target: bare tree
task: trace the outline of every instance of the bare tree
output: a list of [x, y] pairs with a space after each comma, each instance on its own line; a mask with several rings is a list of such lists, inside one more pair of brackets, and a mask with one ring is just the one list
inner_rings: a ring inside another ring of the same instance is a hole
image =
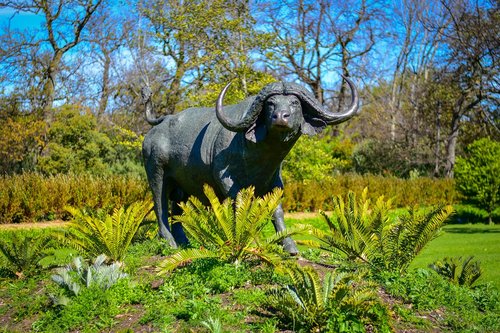
[[[325, 0], [319, 1], [296, 0], [292, 1], [279, 2], [265, 10], [271, 14], [262, 19], [271, 28], [277, 37], [273, 48], [274, 54], [268, 62], [274, 68], [282, 71], [282, 76], [296, 78], [308, 85], [321, 103], [326, 102], [325, 87], [327, 82], [332, 80], [331, 73], [340, 68], [340, 72], [346, 76], [350, 76], [350, 69], [354, 64], [355, 60], [369, 54], [375, 44], [376, 34], [375, 26], [371, 21], [376, 19], [377, 10], [365, 0], [358, 1], [354, 0], [341, 3]], [[342, 85], [337, 108], [343, 105], [345, 87]]]
[[[34, 29], [22, 32], [11, 30], [2, 35], [3, 48], [0, 54], [0, 59], [3, 64], [3, 68], [11, 67], [10, 75], [15, 76], [10, 78], [15, 84], [22, 85], [22, 82], [15, 82], [20, 71], [27, 75], [33, 69], [37, 75], [33, 80], [37, 85], [35, 89], [39, 90], [36, 103], [47, 120], [51, 118], [51, 110], [56, 94], [56, 86], [61, 69], [64, 55], [77, 46], [81, 40], [89, 20], [104, 0], [85, 0], [81, 1], [73, 0], [43, 1], [21, 0], [0, 2], [0, 6], [9, 8], [15, 12], [14, 14], [24, 12], [40, 16], [44, 18], [41, 30]], [[26, 78], [23, 74], [22, 79]]]

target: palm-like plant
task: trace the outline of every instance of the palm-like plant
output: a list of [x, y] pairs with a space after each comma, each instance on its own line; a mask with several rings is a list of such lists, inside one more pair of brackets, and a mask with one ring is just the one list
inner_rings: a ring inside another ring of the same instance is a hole
[[410, 263], [429, 241], [436, 237], [441, 226], [453, 211], [452, 206], [440, 206], [425, 212], [412, 207], [407, 214], [402, 214], [391, 220], [388, 213], [391, 207], [391, 200], [384, 200], [383, 196], [379, 197], [373, 207], [367, 196], [367, 189], [365, 188], [359, 201], [353, 192], [349, 192], [345, 200], [341, 195], [334, 198], [334, 207], [333, 214], [329, 217], [325, 212], [321, 212], [328, 226], [328, 232], [313, 227], [311, 232], [315, 240], [300, 241], [300, 243], [344, 256], [351, 260], [357, 260], [368, 265], [375, 270], [387, 269], [402, 273], [407, 270]]
[[357, 259], [367, 263], [375, 254], [380, 246], [380, 242], [383, 232], [383, 228], [389, 224], [389, 218], [387, 213], [391, 206], [391, 200], [385, 201], [383, 196], [377, 199], [374, 207], [371, 207], [371, 203], [367, 196], [367, 189], [365, 188], [360, 199], [358, 201], [354, 192], [349, 192], [345, 200], [341, 195], [333, 198], [334, 208], [332, 216], [328, 216], [325, 212], [321, 211], [320, 212], [328, 226], [329, 231], [324, 231], [320, 229], [314, 228], [311, 232], [317, 241], [300, 241], [300, 243], [345, 256], [349, 259], [353, 260]]
[[276, 234], [265, 239], [262, 234], [262, 229], [271, 221], [272, 215], [279, 203], [283, 194], [282, 190], [277, 188], [272, 192], [259, 199], [254, 196], [254, 188], [250, 187], [240, 191], [234, 201], [229, 198], [221, 203], [211, 186], [205, 185], [204, 192], [210, 204], [209, 208], [205, 207], [199, 199], [191, 196], [187, 202], [180, 204], [184, 214], [174, 217], [174, 223], [181, 223], [192, 240], [199, 244], [201, 248], [192, 248], [184, 249], [165, 259], [159, 266], [160, 274], [170, 271], [195, 259], [204, 258], [218, 258], [222, 260], [237, 264], [250, 257], [257, 257], [272, 264], [281, 259], [282, 252], [278, 244], [283, 239], [297, 232], [290, 230]]
[[151, 210], [152, 204], [144, 202], [137, 202], [132, 204], [126, 209], [122, 207], [114, 209], [112, 215], [103, 216], [102, 218], [89, 215], [83, 210], [70, 207], [65, 208], [72, 214], [74, 219], [65, 229], [56, 232], [56, 236], [62, 243], [72, 247], [90, 256], [96, 256], [104, 254], [113, 261], [122, 261], [131, 242], [146, 216]]
[[310, 331], [323, 331], [334, 313], [348, 314], [361, 322], [365, 318], [369, 318], [368, 312], [378, 301], [375, 284], [360, 280], [363, 274], [337, 273], [327, 272], [322, 283], [317, 271], [310, 267], [294, 267], [285, 269], [292, 282], [279, 290], [275, 290], [270, 299], [271, 305], [279, 311], [286, 321], [291, 321], [300, 328]]
[[475, 260], [473, 256], [465, 258], [459, 257], [446, 257], [431, 264], [429, 267], [455, 284], [469, 287], [473, 285], [482, 274], [482, 270], [479, 261]]
[[419, 210], [415, 207], [409, 209], [407, 214], [400, 215], [395, 222], [388, 226], [381, 243], [381, 247], [380, 251], [383, 258], [383, 264], [384, 268], [402, 273], [406, 271], [412, 261], [423, 249], [429, 242], [438, 236], [439, 231], [443, 224], [453, 212], [452, 206], [448, 205], [441, 205], [426, 211]]
[[9, 267], [18, 277], [22, 277], [27, 274], [31, 273], [38, 265], [41, 259], [42, 259], [47, 255], [46, 251], [50, 245], [50, 238], [46, 235], [31, 235], [20, 233], [12, 233], [9, 237], [9, 239], [0, 239], [0, 251], [8, 261]]

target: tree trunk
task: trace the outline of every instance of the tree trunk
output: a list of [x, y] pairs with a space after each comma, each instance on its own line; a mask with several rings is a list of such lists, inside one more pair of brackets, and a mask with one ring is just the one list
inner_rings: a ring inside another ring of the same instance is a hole
[[109, 55], [105, 53], [104, 57], [105, 57], [103, 66], [102, 87], [101, 97], [100, 97], [97, 116], [100, 117], [105, 113], [107, 106], [109, 97], [110, 89], [109, 90], [110, 75], [111, 59]]
[[448, 178], [453, 178], [453, 170], [456, 158], [456, 146], [459, 132], [460, 122], [460, 118], [461, 112], [455, 110], [452, 117], [450, 133], [447, 140], [446, 150], [446, 154], [445, 177]]
[[434, 177], [439, 177], [440, 165], [440, 152], [441, 130], [441, 103], [438, 102], [437, 108], [436, 121], [436, 128], [435, 149], [435, 160], [434, 173]]

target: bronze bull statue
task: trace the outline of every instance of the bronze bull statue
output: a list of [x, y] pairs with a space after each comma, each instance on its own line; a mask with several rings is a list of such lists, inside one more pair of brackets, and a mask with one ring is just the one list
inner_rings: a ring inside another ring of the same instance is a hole
[[[143, 144], [143, 155], [149, 184], [153, 194], [154, 207], [159, 227], [159, 235], [167, 240], [172, 247], [188, 242], [181, 225], [177, 223], [169, 225], [169, 201], [172, 201], [172, 215], [181, 213], [177, 203], [187, 200], [190, 194], [204, 200], [203, 185], [209, 184], [221, 199], [228, 197], [235, 198], [238, 191], [251, 185], [255, 187], [255, 195], [262, 196], [276, 188], [283, 188], [281, 173], [282, 161], [302, 134], [314, 135], [320, 132], [328, 125], [338, 124], [352, 118], [359, 110], [357, 89], [349, 79], [345, 78], [351, 90], [351, 104], [345, 112], [335, 113], [322, 106], [316, 98], [305, 88], [294, 83], [278, 82], [265, 86], [258, 95], [250, 97], [235, 105], [223, 107], [223, 100], [230, 83], [223, 89], [218, 98], [215, 108], [190, 108], [176, 114], [155, 118], [152, 114], [151, 92], [147, 89], [143, 89], [143, 97], [146, 107], [146, 119], [153, 127], [146, 135]], [[280, 203], [273, 216], [273, 224], [277, 232], [285, 229], [283, 208]], [[295, 255], [298, 251], [293, 240], [287, 237], [283, 243], [285, 250]]]

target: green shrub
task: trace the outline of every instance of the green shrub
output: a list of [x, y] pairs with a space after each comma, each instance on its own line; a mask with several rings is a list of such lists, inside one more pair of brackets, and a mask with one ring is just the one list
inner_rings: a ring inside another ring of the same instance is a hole
[[58, 306], [47, 308], [42, 312], [37, 320], [32, 325], [33, 332], [68, 332], [73, 331], [96, 332], [110, 331], [111, 327], [116, 324], [116, 316], [124, 311], [126, 305], [138, 302], [143, 295], [140, 289], [136, 288], [126, 279], [122, 279], [108, 289], [103, 289], [95, 285], [88, 288], [83, 288], [78, 296], [72, 297], [70, 302], [65, 306]]
[[385, 290], [390, 294], [401, 299], [419, 313], [424, 314], [430, 311], [439, 311], [438, 321], [433, 323], [433, 327], [438, 325], [438, 331], [465, 332], [498, 332], [500, 328], [500, 318], [498, 314], [500, 306], [498, 290], [488, 285], [481, 288], [472, 289], [454, 284], [431, 270], [419, 269], [402, 276], [398, 274], [389, 274], [385, 276], [383, 283]]
[[483, 138], [474, 142], [465, 148], [466, 157], [462, 158], [458, 157], [454, 170], [458, 190], [465, 195], [468, 200], [488, 212], [489, 223], [493, 223], [492, 214], [495, 209], [497, 209], [500, 202], [500, 176], [500, 143], [487, 138]]
[[302, 136], [295, 145], [283, 162], [283, 179], [287, 182], [320, 182], [327, 181], [335, 174], [349, 170], [351, 165], [351, 154], [353, 145], [349, 140], [340, 141], [337, 136], [324, 135], [320, 137], [314, 137]]
[[[40, 267], [40, 261], [47, 256], [49, 248], [51, 248], [51, 239], [47, 234], [39, 233], [9, 232], [2, 235], [0, 239], [0, 252], [6, 260], [6, 265], [5, 269], [15, 274], [20, 278], [35, 273]], [[5, 271], [3, 275], [12, 275]]]
[[65, 206], [72, 206], [94, 210], [102, 209], [108, 211], [117, 206], [126, 205], [149, 198], [149, 191], [146, 181], [141, 178], [125, 176], [94, 176], [86, 174], [76, 175], [65, 175], [45, 176], [35, 173], [25, 173], [25, 174], [0, 177], [0, 223], [9, 223], [30, 222], [43, 220], [66, 219], [70, 216], [64, 209]]

